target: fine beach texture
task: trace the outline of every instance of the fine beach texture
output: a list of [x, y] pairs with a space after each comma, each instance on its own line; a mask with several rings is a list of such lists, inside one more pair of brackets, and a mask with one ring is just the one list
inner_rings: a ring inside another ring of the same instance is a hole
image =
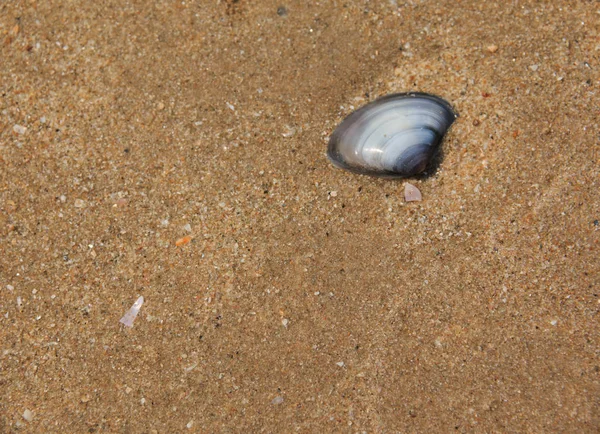
[[[9, 0], [0, 5], [0, 432], [84, 433], [290, 432], [599, 432], [600, 376], [598, 313], [600, 306], [600, 3], [593, 1], [370, 1], [275, 2], [267, 0], [156, 1], [126, 0], [97, 2]], [[328, 137], [339, 122], [354, 109], [386, 93], [425, 91], [448, 100], [460, 115], [442, 144], [442, 156], [430, 174], [408, 180], [422, 192], [422, 202], [404, 202], [404, 182], [363, 177], [334, 168], [325, 157]], [[141, 295], [145, 300], [131, 329], [118, 322]]]

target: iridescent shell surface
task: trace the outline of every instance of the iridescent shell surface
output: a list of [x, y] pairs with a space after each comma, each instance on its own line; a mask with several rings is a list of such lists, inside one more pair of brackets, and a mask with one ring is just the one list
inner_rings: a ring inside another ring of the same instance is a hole
[[360, 108], [346, 117], [333, 133], [330, 139], [327, 154], [329, 159], [335, 166], [361, 174], [384, 177], [409, 177], [423, 172], [436, 152], [445, 134], [457, 117], [451, 105], [440, 97], [424, 93], [405, 93], [384, 96]]

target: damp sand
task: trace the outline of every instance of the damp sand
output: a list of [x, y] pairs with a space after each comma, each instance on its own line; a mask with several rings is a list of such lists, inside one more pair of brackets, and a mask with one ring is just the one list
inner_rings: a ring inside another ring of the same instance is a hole
[[[11, 2], [0, 6], [0, 341], [0, 431], [7, 432], [350, 432], [598, 432], [598, 346], [600, 198], [598, 7], [592, 2], [365, 2], [339, 2], [161, 1]], [[431, 92], [451, 102], [460, 116], [445, 139], [441, 158], [428, 175], [408, 180], [423, 194], [421, 202], [404, 201], [404, 182], [360, 177], [331, 167], [325, 157], [328, 135], [350, 111], [384, 94], [408, 91]], [[140, 295], [145, 301], [132, 328], [118, 322]]]

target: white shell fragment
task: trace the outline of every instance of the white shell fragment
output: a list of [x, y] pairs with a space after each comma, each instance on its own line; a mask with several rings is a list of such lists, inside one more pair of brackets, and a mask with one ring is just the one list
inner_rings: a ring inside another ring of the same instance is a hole
[[404, 197], [406, 202], [418, 201], [422, 201], [422, 197], [421, 193], [418, 188], [413, 185], [409, 183], [405, 183]]
[[439, 97], [424, 93], [405, 93], [385, 96], [365, 105], [349, 115], [335, 130], [330, 138], [327, 155], [330, 161], [337, 167], [365, 175], [385, 177], [409, 177], [424, 171], [437, 150], [446, 132], [455, 120], [457, 116], [449, 103]]
[[124, 324], [127, 327], [133, 327], [133, 323], [137, 316], [141, 308], [144, 301], [143, 296], [140, 296], [133, 305], [125, 314], [120, 320], [120, 323]]

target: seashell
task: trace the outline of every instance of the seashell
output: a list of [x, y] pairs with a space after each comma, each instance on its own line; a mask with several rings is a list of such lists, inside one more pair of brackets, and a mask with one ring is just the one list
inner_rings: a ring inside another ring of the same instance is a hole
[[327, 155], [330, 161], [337, 167], [361, 174], [373, 176], [396, 178], [413, 176], [424, 171], [438, 148], [445, 134], [457, 117], [451, 105], [440, 97], [424, 93], [411, 92], [384, 96], [358, 109], [345, 118], [332, 134], [329, 142]]
[[134, 303], [132, 306], [125, 314], [120, 320], [119, 322], [123, 324], [127, 327], [133, 327], [133, 324], [144, 302], [144, 297], [140, 296]]

